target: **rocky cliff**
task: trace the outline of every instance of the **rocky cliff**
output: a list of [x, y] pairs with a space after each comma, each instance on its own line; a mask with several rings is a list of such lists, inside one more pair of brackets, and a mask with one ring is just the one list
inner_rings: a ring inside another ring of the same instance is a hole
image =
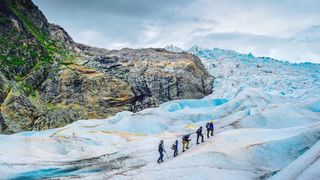
[[123, 110], [137, 111], [149, 107], [154, 107], [166, 101], [184, 98], [200, 98], [211, 93], [213, 77], [209, 75], [197, 57], [187, 53], [177, 53], [169, 52], [163, 49], [133, 49], [109, 50], [91, 47], [81, 44], [75, 43], [72, 39], [60, 26], [48, 23], [45, 17], [37, 7], [29, 0], [0, 0], [0, 119], [1, 133], [12, 133], [27, 130], [39, 130], [59, 127], [80, 119], [104, 118]]

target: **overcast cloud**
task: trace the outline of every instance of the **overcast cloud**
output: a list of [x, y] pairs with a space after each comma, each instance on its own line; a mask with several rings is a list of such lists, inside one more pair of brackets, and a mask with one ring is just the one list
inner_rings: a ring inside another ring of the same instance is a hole
[[99, 47], [111, 49], [119, 49], [125, 47], [137, 48], [146, 47], [162, 47], [172, 44], [185, 49], [189, 48], [193, 45], [209, 48], [215, 47], [234, 50], [244, 53], [252, 53], [257, 56], [268, 56], [273, 58], [295, 62], [310, 61], [320, 63], [320, 0], [213, 0], [34, 0], [35, 4], [39, 6], [50, 22], [61, 25], [72, 36], [75, 41]]

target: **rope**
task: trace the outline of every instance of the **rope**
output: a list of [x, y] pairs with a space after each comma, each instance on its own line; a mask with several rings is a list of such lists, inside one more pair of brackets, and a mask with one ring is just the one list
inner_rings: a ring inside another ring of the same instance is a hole
[[196, 131], [193, 132], [185, 134], [187, 133], [185, 133], [181, 135], [175, 136], [176, 138], [185, 136], [186, 135], [191, 135], [196, 133]]

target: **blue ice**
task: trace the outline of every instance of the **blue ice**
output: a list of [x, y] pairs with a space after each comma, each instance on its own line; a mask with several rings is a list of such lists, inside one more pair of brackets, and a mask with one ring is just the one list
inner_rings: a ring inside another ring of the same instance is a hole
[[206, 108], [215, 107], [223, 104], [227, 102], [229, 100], [225, 99], [202, 99], [200, 100], [184, 100], [176, 101], [168, 103], [161, 105], [161, 107], [166, 109], [170, 112], [173, 112], [181, 110], [187, 108]]

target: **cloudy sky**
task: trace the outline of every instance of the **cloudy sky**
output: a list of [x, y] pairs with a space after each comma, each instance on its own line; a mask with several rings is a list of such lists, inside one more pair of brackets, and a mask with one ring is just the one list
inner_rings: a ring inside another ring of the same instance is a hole
[[35, 4], [39, 6], [50, 22], [61, 25], [72, 36], [75, 41], [99, 47], [111, 49], [119, 49], [125, 47], [137, 48], [144, 47], [164, 47], [171, 44], [187, 49], [194, 45], [202, 47], [232, 49], [244, 53], [252, 53], [257, 56], [267, 56], [283, 60], [288, 60], [294, 62], [311, 61], [320, 63], [320, 0], [193, 0], [33, 0]]

